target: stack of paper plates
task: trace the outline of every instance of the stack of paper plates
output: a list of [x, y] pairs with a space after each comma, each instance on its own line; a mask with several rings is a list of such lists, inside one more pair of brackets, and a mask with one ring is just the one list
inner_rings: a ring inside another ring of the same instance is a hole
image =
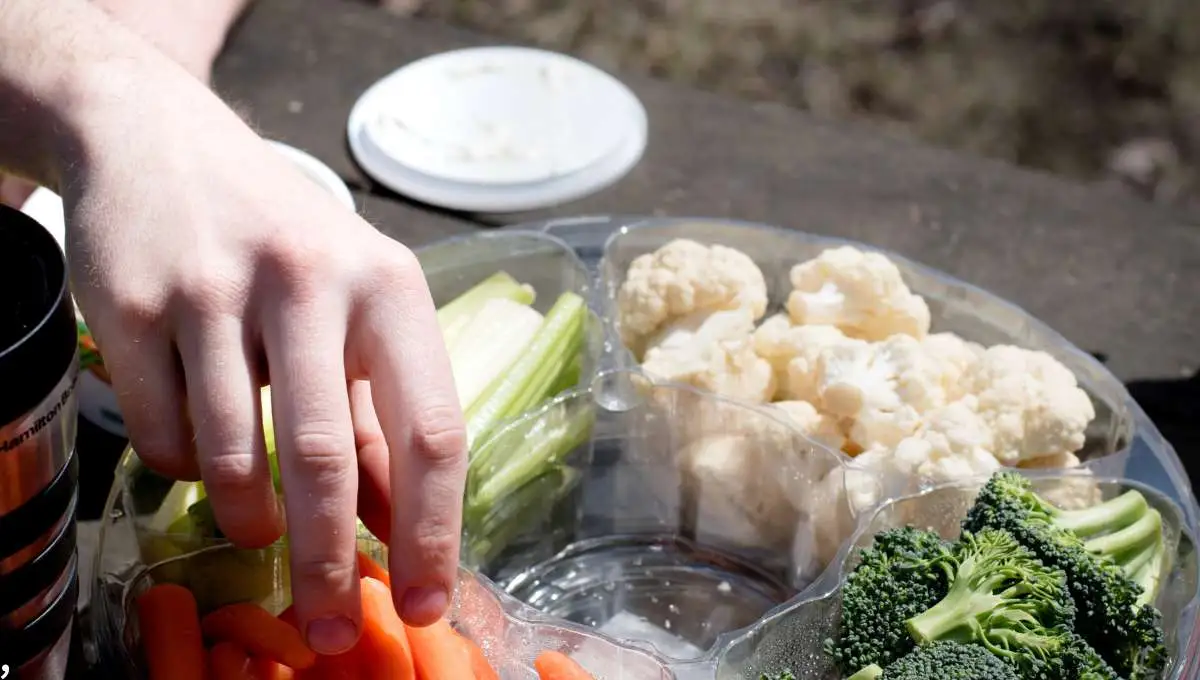
[[570, 201], [602, 189], [624, 176], [640, 160], [647, 142], [647, 117], [644, 107], [627, 87], [599, 69], [565, 55], [528, 48], [492, 47], [453, 51], [422, 59], [390, 74], [367, 90], [354, 106], [348, 121], [349, 146], [362, 168], [385, 187], [423, 202], [458, 210], [504, 212], [534, 209]]

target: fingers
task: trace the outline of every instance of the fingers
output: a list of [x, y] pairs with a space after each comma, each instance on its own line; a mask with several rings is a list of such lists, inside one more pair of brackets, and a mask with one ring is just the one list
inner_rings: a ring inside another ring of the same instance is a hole
[[391, 490], [389, 474], [390, 468], [387, 445], [375, 411], [368, 382], [357, 380], [349, 383], [350, 401], [358, 460], [358, 516], [374, 536], [390, 539], [391, 527]]
[[466, 465], [465, 432], [446, 350], [437, 325], [434, 306], [414, 257], [409, 254], [399, 282], [371, 299], [353, 332], [369, 374], [372, 394], [389, 452], [393, 509], [390, 562], [397, 611], [412, 625], [429, 625], [445, 612], [456, 576], [460, 536], [462, 498]]
[[354, 437], [345, 372], [345, 325], [347, 300], [331, 295], [323, 300], [316, 297], [280, 305], [266, 313], [263, 332], [272, 388], [272, 406], [287, 515], [291, 553], [291, 578], [297, 616], [310, 646], [319, 653], [334, 654], [348, 650], [357, 640], [362, 619], [356, 562], [356, 513], [357, 473]]
[[231, 315], [214, 315], [182, 325], [178, 341], [184, 362], [189, 405], [198, 452], [198, 463], [217, 522], [226, 536], [240, 546], [251, 548], [266, 547], [281, 537], [284, 526], [266, 455], [258, 382], [253, 374], [249, 340], [241, 320]]
[[103, 355], [132, 445], [142, 462], [157, 473], [173, 479], [195, 481], [201, 478], [196, 458], [191, 426], [189, 421], [180, 361], [175, 348], [166, 337], [150, 334], [100, 333], [111, 329], [92, 327]]

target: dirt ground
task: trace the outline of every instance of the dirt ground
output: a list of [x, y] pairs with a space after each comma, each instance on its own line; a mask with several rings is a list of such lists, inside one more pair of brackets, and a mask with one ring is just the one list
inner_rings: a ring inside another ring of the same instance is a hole
[[397, 13], [435, 18], [503, 37], [579, 55], [606, 68], [645, 73], [741, 97], [784, 102], [826, 118], [866, 117], [897, 132], [930, 142], [1087, 180], [1119, 179], [1146, 199], [1185, 204], [1200, 217], [1200, 0], [362, 0], [378, 2]]

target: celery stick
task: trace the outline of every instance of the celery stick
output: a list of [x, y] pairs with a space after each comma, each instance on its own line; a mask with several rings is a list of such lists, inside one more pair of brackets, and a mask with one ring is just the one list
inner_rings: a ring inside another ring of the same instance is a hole
[[570, 353], [580, 345], [586, 317], [586, 304], [581, 297], [573, 293], [563, 293], [547, 314], [544, 321], [523, 355], [478, 398], [466, 414], [469, 449], [506, 419], [528, 410], [546, 398], [546, 392], [563, 369], [575, 357]]
[[201, 482], [177, 482], [172, 485], [162, 503], [152, 518], [149, 527], [152, 531], [163, 533], [169, 533], [178, 520], [187, 515], [187, 511], [191, 506], [205, 497], [205, 492]]
[[517, 490], [513, 496], [484, 515], [475, 517], [475, 521], [468, 524], [472, 528], [466, 535], [465, 559], [472, 565], [485, 565], [503, 552], [514, 539], [524, 533], [545, 528], [539, 522], [544, 521], [554, 506], [574, 488], [580, 476], [579, 471], [564, 467], [550, 470]]
[[590, 435], [595, 413], [590, 409], [578, 409], [535, 437], [526, 437], [522, 444], [510, 454], [493, 474], [488, 475], [469, 501], [474, 506], [485, 508], [500, 502], [529, 481], [562, 464], [566, 457], [579, 446], [585, 443]]
[[550, 397], [556, 396], [567, 390], [577, 386], [582, 376], [583, 364], [583, 354], [581, 350], [575, 357], [565, 368], [560, 374], [551, 388], [548, 395]]
[[507, 273], [501, 271], [494, 274], [437, 310], [438, 323], [442, 330], [445, 343], [449, 348], [459, 338], [464, 326], [474, 317], [488, 300], [499, 298], [507, 299], [526, 305], [532, 304], [536, 296], [533, 287], [521, 284]]
[[473, 318], [469, 320], [451, 349], [451, 363], [461, 407], [465, 410], [513, 363], [529, 345], [544, 320], [541, 314], [529, 306], [504, 298], [494, 298], [487, 301]]

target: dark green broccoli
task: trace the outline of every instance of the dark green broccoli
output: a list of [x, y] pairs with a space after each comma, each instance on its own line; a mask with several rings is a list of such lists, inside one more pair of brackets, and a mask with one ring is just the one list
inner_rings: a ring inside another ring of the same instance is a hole
[[978, 644], [1013, 665], [1022, 677], [1041, 677], [1068, 662], [1065, 656], [1073, 640], [1074, 606], [1063, 571], [1045, 566], [1007, 531], [985, 529], [976, 534], [964, 533], [949, 556], [931, 562], [930, 567], [948, 572], [949, 588], [945, 597], [925, 611], [908, 620], [906, 626], [913, 638], [922, 645], [941, 640]]
[[[1145, 564], [1162, 561], [1154, 556], [1162, 551], [1161, 515], [1148, 507], [1141, 494], [1133, 490], [1104, 503], [1083, 510], [1061, 511], [1038, 496], [1028, 480], [1016, 473], [1004, 472], [995, 474], [983, 488], [963, 524], [963, 531], [977, 532], [987, 528], [1005, 529], [1046, 564], [1064, 571], [1077, 611], [1076, 631], [1118, 674], [1131, 680], [1145, 680], [1160, 677], [1167, 660], [1160, 617], [1148, 601], [1154, 599], [1132, 577], [1149, 571]], [[1144, 578], [1147, 583], [1157, 583], [1156, 575]]]
[[849, 675], [873, 663], [882, 667], [912, 651], [915, 645], [905, 626], [905, 621], [930, 607], [946, 594], [947, 574], [945, 570], [928, 568], [930, 563], [949, 554], [949, 544], [935, 533], [907, 527], [886, 530], [876, 535], [872, 546], [859, 552], [860, 562], [848, 576], [842, 588], [841, 619], [836, 638], [825, 641], [825, 649], [842, 675]]
[[888, 666], [880, 676], [880, 680], [1010, 680], [1020, 680], [1012, 666], [979, 645], [940, 641], [919, 648]]

